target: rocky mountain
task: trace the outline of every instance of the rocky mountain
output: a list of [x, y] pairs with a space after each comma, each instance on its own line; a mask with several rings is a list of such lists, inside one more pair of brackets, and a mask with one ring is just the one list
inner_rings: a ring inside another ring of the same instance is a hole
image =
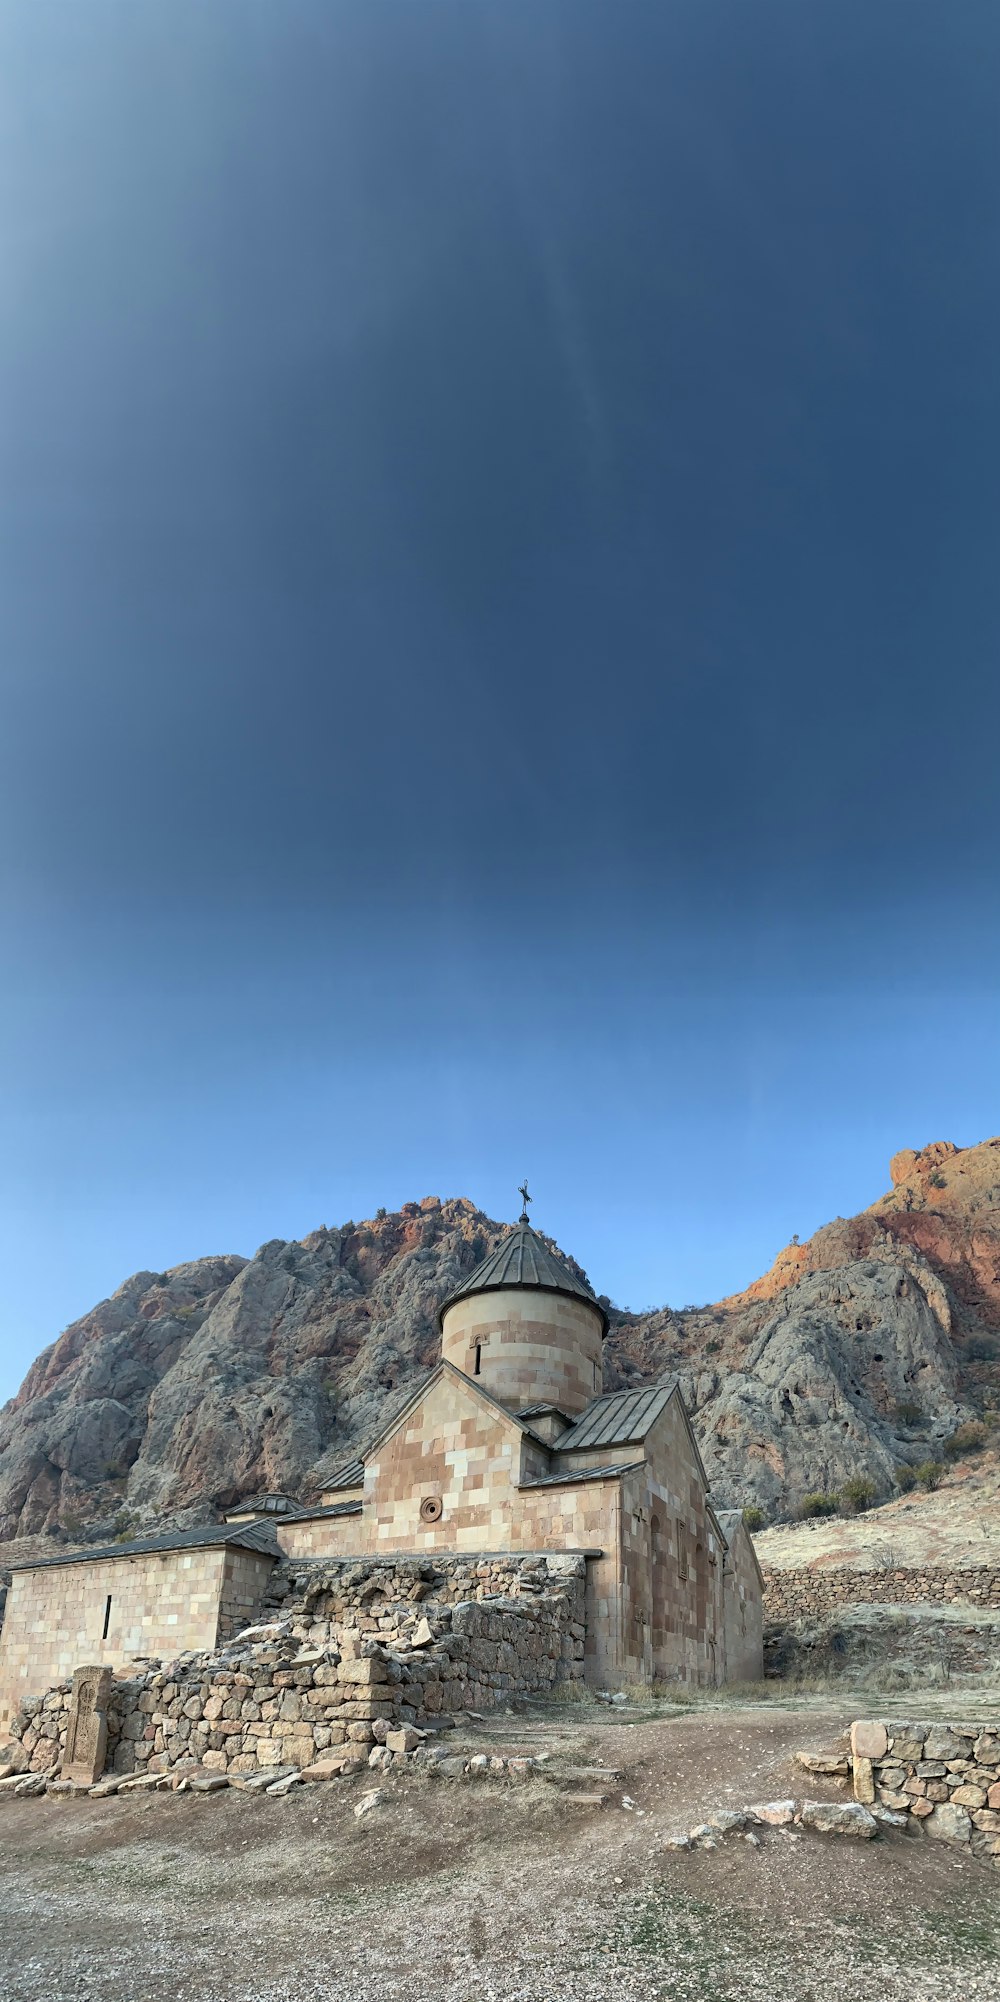
[[[212, 1256], [159, 1273], [139, 1272], [40, 1355], [18, 1395], [0, 1411], [0, 1541], [55, 1533], [72, 1540], [161, 1518], [196, 1519], [265, 1487], [311, 1499], [438, 1357], [437, 1305], [499, 1240], [505, 1229], [465, 1200], [428, 1198], [368, 1222], [315, 1231], [300, 1242], [270, 1241], [251, 1259]], [[901, 1460], [926, 1460], [959, 1424], [1000, 1399], [1000, 1139], [961, 1151], [943, 1142], [894, 1157], [891, 1191], [858, 1217], [837, 1221], [782, 1252], [769, 1273], [741, 1294], [704, 1309], [631, 1314], [612, 1308], [604, 1382], [612, 1389], [679, 1372], [719, 1502], [760, 1501], [770, 1513], [786, 1510], [805, 1490], [837, 1487], [850, 1473], [867, 1473], [885, 1493]]]

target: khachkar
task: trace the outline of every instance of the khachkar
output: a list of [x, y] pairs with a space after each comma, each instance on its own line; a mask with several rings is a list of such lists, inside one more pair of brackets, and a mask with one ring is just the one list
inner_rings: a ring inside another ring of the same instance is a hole
[[93, 1785], [103, 1772], [108, 1740], [107, 1712], [112, 1676], [109, 1666], [81, 1666], [74, 1673], [65, 1751], [62, 1766], [62, 1779], [86, 1785]]

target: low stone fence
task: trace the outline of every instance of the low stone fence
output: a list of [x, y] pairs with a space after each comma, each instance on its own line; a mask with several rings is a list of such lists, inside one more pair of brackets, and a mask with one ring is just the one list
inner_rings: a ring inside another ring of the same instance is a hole
[[776, 1621], [816, 1616], [858, 1604], [927, 1605], [946, 1603], [1000, 1609], [1000, 1567], [980, 1566], [961, 1569], [871, 1568], [838, 1567], [765, 1570], [764, 1619]]
[[[294, 1565], [276, 1589], [284, 1592], [283, 1617], [212, 1653], [187, 1654], [168, 1664], [148, 1662], [115, 1674], [107, 1713], [108, 1765], [115, 1774], [162, 1770], [192, 1758], [210, 1771], [246, 1773], [270, 1767], [302, 1768], [321, 1758], [362, 1763], [390, 1729], [427, 1726], [445, 1730], [464, 1712], [489, 1710], [518, 1696], [548, 1694], [556, 1683], [582, 1676], [585, 1560], [560, 1553], [549, 1559], [501, 1560], [367, 1561]], [[25, 1770], [53, 1775], [60, 1764], [67, 1734], [71, 1685], [65, 1684], [23, 1704], [10, 1725]], [[488, 1590], [497, 1581], [514, 1588], [502, 1594]]]
[[873, 1804], [919, 1821], [926, 1835], [964, 1847], [1000, 1868], [1000, 1722], [982, 1726], [869, 1720], [855, 1722], [851, 1728], [851, 1763], [855, 1801]]
[[383, 1558], [286, 1560], [271, 1574], [266, 1603], [292, 1621], [294, 1630], [302, 1639], [325, 1640], [344, 1630], [379, 1637], [389, 1644], [406, 1644], [414, 1632], [428, 1622], [435, 1636], [448, 1630], [452, 1608], [466, 1602], [509, 1598], [525, 1615], [533, 1607], [547, 1606], [546, 1618], [556, 1611], [564, 1643], [560, 1658], [582, 1665], [584, 1652], [586, 1560], [580, 1554], [555, 1552], [526, 1554], [404, 1555]]
[[978, 1613], [973, 1618], [968, 1608], [940, 1607], [935, 1611], [918, 1607], [898, 1607], [875, 1611], [864, 1604], [809, 1618], [768, 1623], [764, 1631], [764, 1665], [767, 1678], [839, 1680], [856, 1683], [877, 1678], [883, 1688], [937, 1688], [956, 1683], [1000, 1687], [1000, 1618]]

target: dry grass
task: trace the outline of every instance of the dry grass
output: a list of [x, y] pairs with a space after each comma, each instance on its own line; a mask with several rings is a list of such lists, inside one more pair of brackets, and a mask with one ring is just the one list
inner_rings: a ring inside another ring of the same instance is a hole
[[978, 1564], [1000, 1565], [1000, 1455], [990, 1451], [948, 1470], [940, 1487], [931, 1493], [912, 1492], [858, 1517], [835, 1516], [774, 1526], [753, 1539], [762, 1566], [779, 1570], [813, 1565], [821, 1568], [847, 1566], [859, 1569], [969, 1567]]

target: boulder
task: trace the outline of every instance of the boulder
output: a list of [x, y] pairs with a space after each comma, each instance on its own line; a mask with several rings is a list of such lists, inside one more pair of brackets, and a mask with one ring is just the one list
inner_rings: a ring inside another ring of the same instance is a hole
[[965, 1845], [970, 1842], [972, 1825], [969, 1813], [962, 1807], [949, 1802], [934, 1805], [924, 1824], [926, 1833], [936, 1839], [958, 1845]]
[[342, 1749], [338, 1749], [304, 1766], [301, 1770], [301, 1778], [308, 1783], [327, 1781], [342, 1775], [346, 1766], [353, 1768], [359, 1763], [356, 1755]]
[[795, 1762], [807, 1771], [817, 1774], [847, 1777], [850, 1772], [850, 1761], [846, 1755], [834, 1753], [824, 1754], [813, 1754], [803, 1751], [797, 1751], [794, 1755]]
[[878, 1820], [861, 1802], [817, 1802], [807, 1801], [802, 1804], [800, 1819], [803, 1825], [820, 1833], [837, 1835], [851, 1838], [872, 1839], [878, 1834]]
[[277, 1781], [273, 1781], [266, 1789], [268, 1795], [282, 1797], [303, 1783], [303, 1776], [301, 1772], [293, 1771]]
[[384, 1741], [386, 1749], [391, 1753], [412, 1753], [423, 1743], [426, 1733], [412, 1726], [406, 1725], [388, 1732]]
[[924, 1761], [942, 1761], [947, 1762], [967, 1759], [971, 1750], [972, 1740], [958, 1735], [951, 1729], [942, 1727], [930, 1730], [924, 1744], [923, 1757]]
[[263, 1793], [279, 1779], [287, 1776], [292, 1768], [280, 1766], [266, 1768], [252, 1772], [232, 1772], [227, 1775], [228, 1785], [235, 1790], [253, 1795]]

